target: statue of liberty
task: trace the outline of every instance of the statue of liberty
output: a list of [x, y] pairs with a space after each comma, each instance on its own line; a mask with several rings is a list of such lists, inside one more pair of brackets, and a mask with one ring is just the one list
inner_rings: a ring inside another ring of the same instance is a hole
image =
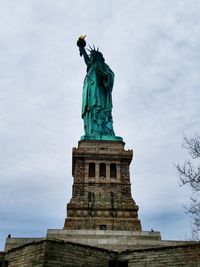
[[77, 42], [81, 56], [83, 55], [84, 60], [87, 67], [87, 72], [86, 76], [84, 80], [82, 96], [82, 117], [84, 121], [84, 125], [85, 137], [91, 139], [97, 139], [103, 136], [106, 140], [106, 136], [110, 139], [114, 139], [115, 134], [113, 129], [112, 108], [112, 92], [114, 81], [114, 73], [110, 68], [105, 62], [103, 55], [99, 50], [94, 47], [89, 49], [89, 56], [85, 49], [86, 44], [85, 40], [85, 36], [81, 36]]

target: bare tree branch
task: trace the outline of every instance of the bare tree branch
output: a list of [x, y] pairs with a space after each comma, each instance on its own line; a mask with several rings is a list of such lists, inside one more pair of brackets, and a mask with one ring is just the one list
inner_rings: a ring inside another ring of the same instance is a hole
[[193, 158], [199, 158], [200, 156], [200, 136], [198, 135], [194, 136], [196, 137], [190, 138], [184, 137], [183, 147], [187, 149], [189, 152], [189, 153], [192, 157]]
[[182, 166], [178, 164], [176, 165], [175, 166], [179, 175], [181, 183], [181, 186], [188, 184], [194, 192], [196, 192], [200, 191], [200, 166], [196, 167], [196, 168], [192, 165], [190, 161], [186, 161]]
[[[175, 164], [175, 167], [179, 176], [180, 180], [180, 185], [182, 186], [187, 185], [191, 188], [193, 195], [190, 199], [190, 204], [189, 206], [185, 206], [186, 213], [190, 214], [192, 218], [192, 224], [193, 222], [192, 230], [193, 238], [199, 241], [200, 237], [200, 166], [199, 162], [194, 161], [195, 165], [193, 164], [192, 164], [190, 160], [186, 161], [185, 161], [183, 165], [177, 164]], [[193, 159], [194, 160], [199, 160], [200, 158], [200, 136], [196, 135], [195, 137], [191, 138], [184, 137], [183, 146], [184, 148], [188, 150], [188, 152]]]

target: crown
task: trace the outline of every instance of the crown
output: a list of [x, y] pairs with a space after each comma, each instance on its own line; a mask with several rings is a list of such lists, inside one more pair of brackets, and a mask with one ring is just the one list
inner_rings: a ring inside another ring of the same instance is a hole
[[89, 44], [89, 47], [90, 49], [85, 48], [91, 53], [92, 52], [99, 52], [99, 48], [98, 46], [97, 50], [93, 44], [93, 49]]

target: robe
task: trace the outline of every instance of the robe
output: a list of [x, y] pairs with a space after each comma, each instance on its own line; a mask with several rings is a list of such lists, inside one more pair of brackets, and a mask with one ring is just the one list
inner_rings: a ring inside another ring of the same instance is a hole
[[[90, 136], [114, 135], [112, 115], [112, 92], [114, 81], [114, 74], [107, 64], [98, 61], [93, 63], [88, 66], [87, 74], [85, 78], [83, 86], [82, 101], [82, 117], [84, 121], [84, 125], [85, 135]], [[99, 74], [98, 69], [100, 72]]]

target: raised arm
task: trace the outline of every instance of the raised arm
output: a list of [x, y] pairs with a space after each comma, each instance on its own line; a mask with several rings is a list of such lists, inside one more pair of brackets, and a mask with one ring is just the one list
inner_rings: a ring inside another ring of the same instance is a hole
[[89, 66], [91, 61], [91, 60], [87, 53], [85, 49], [86, 43], [85, 39], [86, 35], [82, 36], [84, 35], [80, 36], [77, 42], [77, 46], [79, 47], [80, 55], [81, 57], [83, 54], [84, 60], [87, 66]]
[[89, 66], [91, 62], [91, 60], [86, 51], [84, 47], [79, 47], [80, 55], [83, 55], [84, 59], [86, 65]]

